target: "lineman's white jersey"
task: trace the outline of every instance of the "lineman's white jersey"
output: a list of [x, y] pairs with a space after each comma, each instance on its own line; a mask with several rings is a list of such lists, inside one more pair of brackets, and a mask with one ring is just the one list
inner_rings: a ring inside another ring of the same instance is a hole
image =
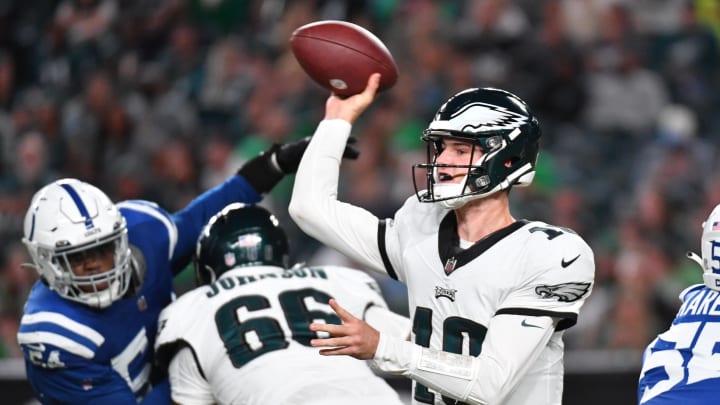
[[[350, 130], [349, 124], [340, 120], [327, 120], [320, 123], [298, 169], [290, 205], [290, 215], [305, 232], [370, 268], [381, 271], [404, 282], [408, 286], [410, 315], [413, 320], [413, 348], [398, 341], [386, 346], [383, 333], [374, 362], [391, 366], [382, 369], [413, 377], [414, 404], [445, 404], [440, 394], [421, 385], [417, 381], [428, 381], [471, 403], [501, 403], [506, 405], [561, 404], [563, 369], [562, 331], [575, 323], [580, 308], [591, 291], [594, 277], [594, 257], [589, 245], [572, 231], [535, 221], [519, 221], [490, 235], [467, 249], [460, 249], [454, 212], [438, 204], [420, 203], [415, 196], [410, 197], [392, 219], [380, 220], [364, 209], [337, 201], [338, 164]], [[467, 367], [448, 373], [459, 359], [436, 356], [423, 363], [418, 346], [477, 357]]]
[[[167, 363], [180, 347], [189, 347], [193, 355], [178, 356], [178, 360], [192, 364], [172, 365], [170, 378], [173, 400], [178, 403], [267, 404], [331, 403], [365, 404], [369, 402], [398, 405], [402, 403], [397, 394], [383, 379], [375, 375], [366, 363], [344, 356], [320, 356], [317, 349], [310, 346], [309, 340], [318, 336], [307, 327], [313, 322], [341, 323], [327, 303], [333, 297], [356, 317], [363, 318], [370, 307], [387, 307], [375, 281], [365, 273], [347, 268], [331, 266], [284, 269], [266, 266], [234, 268], [223, 274], [217, 282], [188, 291], [163, 311], [159, 319], [159, 334], [156, 345], [160, 363]], [[173, 372], [188, 372], [195, 379], [179, 386], [171, 384], [188, 376], [172, 376]]]

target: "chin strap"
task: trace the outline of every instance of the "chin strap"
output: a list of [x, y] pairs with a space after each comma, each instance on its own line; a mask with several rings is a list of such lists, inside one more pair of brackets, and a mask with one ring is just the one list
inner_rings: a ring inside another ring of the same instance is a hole
[[691, 260], [698, 264], [702, 269], [703, 266], [702, 259], [699, 255], [694, 252], [690, 251], [689, 251], [687, 252], [686, 253], [686, 257]]

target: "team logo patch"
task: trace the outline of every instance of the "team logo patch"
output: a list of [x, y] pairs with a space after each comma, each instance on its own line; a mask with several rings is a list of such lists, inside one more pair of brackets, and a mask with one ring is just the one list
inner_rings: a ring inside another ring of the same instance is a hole
[[447, 121], [436, 121], [432, 122], [429, 129], [436, 127], [442, 129], [451, 129], [459, 131], [470, 132], [516, 129], [527, 122], [527, 117], [496, 105], [477, 102], [468, 105], [463, 109], [459, 111]]
[[448, 299], [452, 302], [454, 302], [457, 291], [456, 289], [451, 289], [438, 286], [435, 286], [435, 298], [437, 299], [443, 297], [444, 297]]
[[544, 298], [550, 298], [557, 297], [558, 301], [565, 302], [573, 302], [583, 297], [589, 290], [591, 283], [586, 283], [573, 282], [569, 283], [566, 283], [554, 285], [542, 285], [535, 288], [535, 293]]

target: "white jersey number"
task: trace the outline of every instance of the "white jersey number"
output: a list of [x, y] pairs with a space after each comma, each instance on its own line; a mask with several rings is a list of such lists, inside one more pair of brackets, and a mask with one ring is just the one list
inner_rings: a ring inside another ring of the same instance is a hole
[[[714, 353], [714, 348], [720, 341], [720, 323], [691, 322], [675, 324], [667, 331], [659, 335], [647, 351], [641, 373], [640, 379], [644, 378], [648, 371], [658, 368], [663, 368], [668, 378], [658, 382], [651, 388], [645, 390], [640, 401], [641, 404], [669, 390], [687, 378], [686, 384], [690, 384], [707, 379], [720, 377], [720, 371], [717, 366], [720, 362], [720, 353]], [[659, 340], [675, 344], [672, 349], [652, 351]], [[692, 354], [684, 367], [684, 358], [680, 351]]]
[[131, 363], [148, 349], [148, 345], [149, 341], [146, 334], [146, 329], [143, 327], [123, 351], [111, 359], [111, 363], [116, 372], [121, 375], [133, 392], [137, 394], [146, 386], [150, 374], [151, 364], [146, 362], [139, 373], [134, 377], [130, 375], [131, 369]]

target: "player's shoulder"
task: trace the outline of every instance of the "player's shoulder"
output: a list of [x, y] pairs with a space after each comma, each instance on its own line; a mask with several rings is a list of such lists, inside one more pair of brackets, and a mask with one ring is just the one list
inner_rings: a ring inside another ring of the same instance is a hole
[[403, 230], [410, 229], [410, 234], [421, 233], [436, 233], [438, 226], [442, 220], [451, 210], [445, 208], [440, 204], [435, 204], [421, 203], [414, 194], [406, 199], [402, 206], [396, 211], [393, 217], [387, 221], [388, 225], [392, 228], [396, 228], [398, 232], [403, 232]]
[[593, 279], [595, 270], [594, 254], [591, 248], [584, 239], [571, 229], [553, 225], [540, 221], [523, 221], [526, 223], [518, 231], [523, 239], [517, 243], [522, 243], [528, 269], [537, 269], [532, 273], [549, 271], [563, 279], [567, 277], [572, 278]]
[[161, 317], [166, 318], [171, 316], [179, 319], [192, 318], [194, 313], [205, 311], [207, 298], [214, 295], [210, 286], [206, 285], [197, 287], [182, 294], [164, 308], [161, 312]]
[[560, 226], [537, 220], [525, 220], [527, 219], [521, 221], [525, 224], [521, 229], [530, 234], [533, 238], [544, 241], [570, 243], [586, 244], [583, 238], [574, 230], [568, 227]]
[[170, 213], [156, 203], [151, 201], [143, 200], [124, 200], [116, 204], [118, 208], [125, 218], [129, 229], [132, 229], [134, 226], [139, 225], [158, 222], [164, 224], [173, 222], [172, 218]]
[[692, 299], [707, 288], [704, 284], [695, 284], [687, 287], [679, 293], [679, 298], [682, 303], [684, 303]]
[[527, 246], [539, 254], [546, 255], [550, 255], [555, 254], [564, 255], [567, 250], [575, 250], [581, 253], [592, 254], [592, 250], [586, 241], [576, 232], [572, 229], [566, 227], [558, 226], [539, 221], [530, 221], [524, 220], [524, 225], [518, 231], [522, 233], [527, 239]]
[[140, 200], [126, 200], [117, 204], [120, 211], [126, 220], [130, 242], [139, 248], [146, 254], [146, 250], [160, 249], [160, 246], [169, 244], [173, 247], [178, 238], [178, 232], [177, 227], [170, 214], [156, 203], [150, 201]]
[[161, 312], [158, 318], [158, 334], [156, 346], [180, 340], [193, 328], [198, 327], [203, 328], [200, 324], [206, 317], [207, 307], [210, 302], [202, 297], [210, 293], [209, 287], [205, 286], [201, 286], [187, 292], [182, 295], [165, 307]]
[[351, 283], [354, 282], [360, 282], [365, 283], [375, 280], [365, 272], [361, 270], [348, 267], [333, 265], [323, 265], [321, 266], [307, 266], [307, 268], [316, 272], [320, 272], [335, 280], [346, 280]]
[[76, 367], [84, 362], [93, 360], [106, 342], [106, 338], [96, 324], [93, 317], [79, 310], [77, 306], [60, 298], [54, 299], [49, 294], [32, 296], [20, 321], [17, 336], [18, 342], [26, 356], [31, 359], [33, 364], [49, 369], [69, 367]]

